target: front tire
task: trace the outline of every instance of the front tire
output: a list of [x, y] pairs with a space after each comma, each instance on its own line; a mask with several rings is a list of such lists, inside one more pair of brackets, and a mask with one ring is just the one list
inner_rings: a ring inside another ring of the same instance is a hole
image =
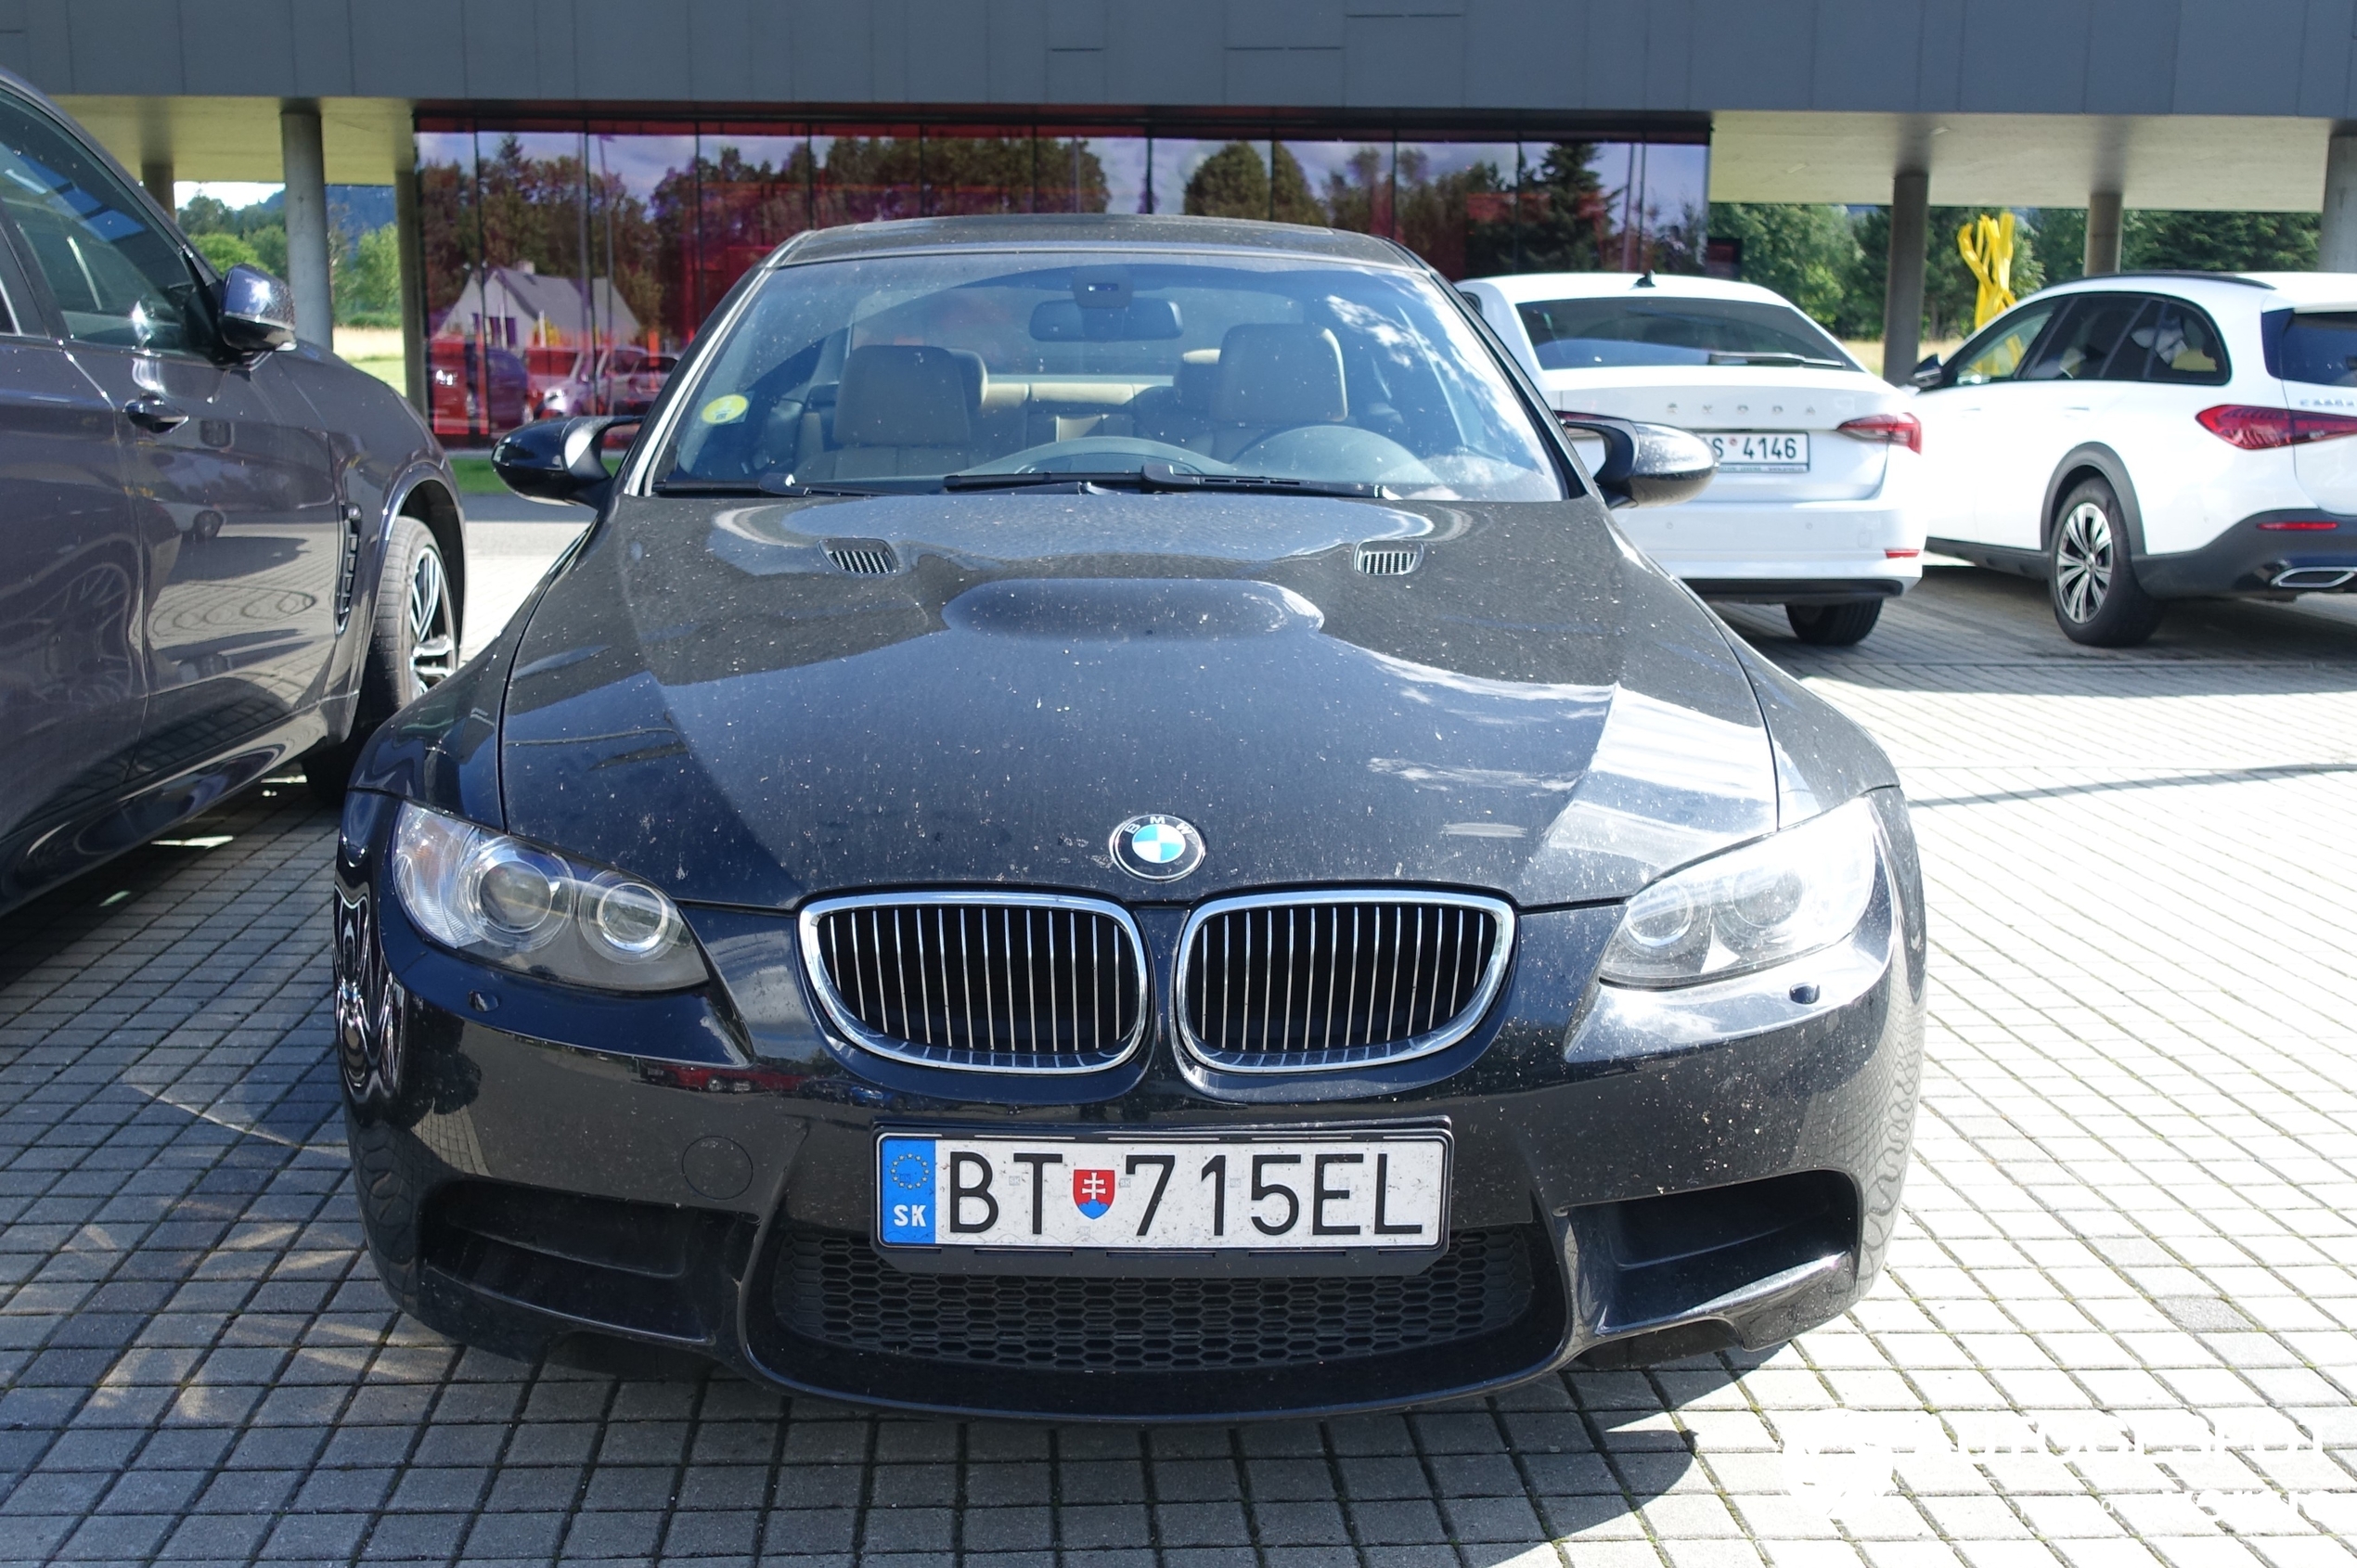
[[1854, 646], [1867, 637], [1878, 622], [1883, 601], [1878, 598], [1828, 605], [1789, 604], [1785, 608], [1793, 632], [1799, 640], [1816, 646], [1841, 647]]
[[306, 786], [323, 804], [340, 804], [361, 748], [389, 716], [456, 671], [458, 662], [457, 610], [443, 555], [430, 530], [416, 518], [396, 517], [389, 534], [375, 603], [369, 645], [364, 661], [354, 723], [348, 738], [316, 748], [303, 758]]
[[2061, 504], [2049, 545], [2048, 583], [2056, 623], [2067, 636], [2082, 645], [2111, 648], [2133, 647], [2149, 639], [2162, 620], [2166, 606], [2144, 592], [2135, 577], [2122, 510], [2111, 485], [2100, 479], [2089, 479], [2072, 489]]

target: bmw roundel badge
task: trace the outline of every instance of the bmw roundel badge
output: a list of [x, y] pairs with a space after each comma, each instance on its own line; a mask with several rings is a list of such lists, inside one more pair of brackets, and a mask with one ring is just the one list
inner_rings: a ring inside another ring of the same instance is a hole
[[1197, 869], [1204, 856], [1203, 841], [1193, 826], [1175, 816], [1150, 814], [1127, 819], [1114, 829], [1111, 841], [1112, 856], [1122, 868], [1133, 876], [1154, 882], [1180, 880]]

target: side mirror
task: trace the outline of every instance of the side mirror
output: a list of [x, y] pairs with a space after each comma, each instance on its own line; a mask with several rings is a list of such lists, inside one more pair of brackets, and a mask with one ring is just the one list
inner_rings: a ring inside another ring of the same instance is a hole
[[1938, 385], [1942, 376], [1942, 361], [1937, 353], [1926, 356], [1915, 366], [1909, 379], [1910, 382], [1916, 387], [1927, 389]]
[[1559, 423], [1567, 431], [1584, 431], [1604, 440], [1606, 455], [1592, 475], [1608, 506], [1614, 508], [1673, 505], [1700, 495], [1716, 473], [1716, 460], [1708, 444], [1699, 437], [1677, 428], [1604, 416], [1559, 414]]
[[603, 437], [614, 427], [638, 423], [638, 416], [547, 418], [518, 428], [498, 441], [491, 458], [497, 477], [514, 493], [530, 499], [555, 504], [600, 505], [613, 479], [602, 457]]
[[295, 313], [291, 291], [286, 283], [255, 267], [241, 263], [231, 266], [221, 287], [220, 328], [224, 341], [235, 353], [259, 355], [289, 346], [296, 341]]

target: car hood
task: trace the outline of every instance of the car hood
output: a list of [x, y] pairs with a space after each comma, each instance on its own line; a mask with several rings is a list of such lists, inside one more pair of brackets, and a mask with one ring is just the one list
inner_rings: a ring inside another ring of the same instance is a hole
[[[515, 656], [501, 726], [501, 790], [509, 830], [655, 879], [684, 900], [774, 908], [811, 894], [881, 885], [1024, 884], [1166, 901], [1266, 884], [1407, 880], [1495, 891], [1526, 906], [1626, 896], [1665, 869], [1776, 826], [1776, 771], [1756, 695], [1715, 620], [1625, 543], [1593, 504], [1399, 504], [1292, 497], [1036, 493], [903, 496], [741, 504], [624, 497], [539, 598]], [[1161, 892], [1116, 868], [1108, 843], [1118, 823], [1150, 812], [1195, 824], [1208, 850], [1200, 871]], [[877, 576], [845, 572], [827, 546], [886, 546], [895, 569]], [[1366, 543], [1404, 546], [1413, 570], [1372, 575], [1357, 560]]]

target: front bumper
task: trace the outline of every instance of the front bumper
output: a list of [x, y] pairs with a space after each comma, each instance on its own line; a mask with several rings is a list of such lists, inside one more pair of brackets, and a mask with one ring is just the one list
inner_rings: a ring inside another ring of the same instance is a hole
[[[1840, 1312], [1873, 1281], [1886, 1250], [1911, 1140], [1923, 1026], [1924, 950], [1918, 874], [1900, 802], [1880, 794], [1890, 877], [1852, 941], [1766, 974], [1669, 995], [1598, 987], [1591, 978], [1617, 906], [1525, 911], [1506, 987], [1477, 1032], [1440, 1055], [1363, 1074], [1230, 1084], [1180, 1071], [1166, 1025], [1131, 1062], [1074, 1081], [947, 1073], [868, 1059], [813, 1025], [787, 914], [689, 910], [720, 981], [700, 992], [645, 998], [588, 997], [462, 960], [424, 945], [380, 886], [377, 862], [393, 812], [364, 805], [338, 859], [337, 1022], [364, 1219], [379, 1272], [399, 1305], [454, 1338], [527, 1356], [576, 1333], [695, 1351], [783, 1389], [911, 1409], [1058, 1419], [1214, 1420], [1385, 1407], [1485, 1392], [1567, 1364], [1625, 1364], [1782, 1341]], [[878, 1125], [993, 1129], [1235, 1128], [1441, 1122], [1452, 1132], [1455, 1159], [1449, 1253], [1418, 1276], [1369, 1276], [1346, 1259], [1254, 1259], [1122, 1274], [1114, 1264], [1024, 1265], [1027, 1272], [904, 1271], [871, 1247]], [[1182, 908], [1139, 906], [1163, 996]]]

